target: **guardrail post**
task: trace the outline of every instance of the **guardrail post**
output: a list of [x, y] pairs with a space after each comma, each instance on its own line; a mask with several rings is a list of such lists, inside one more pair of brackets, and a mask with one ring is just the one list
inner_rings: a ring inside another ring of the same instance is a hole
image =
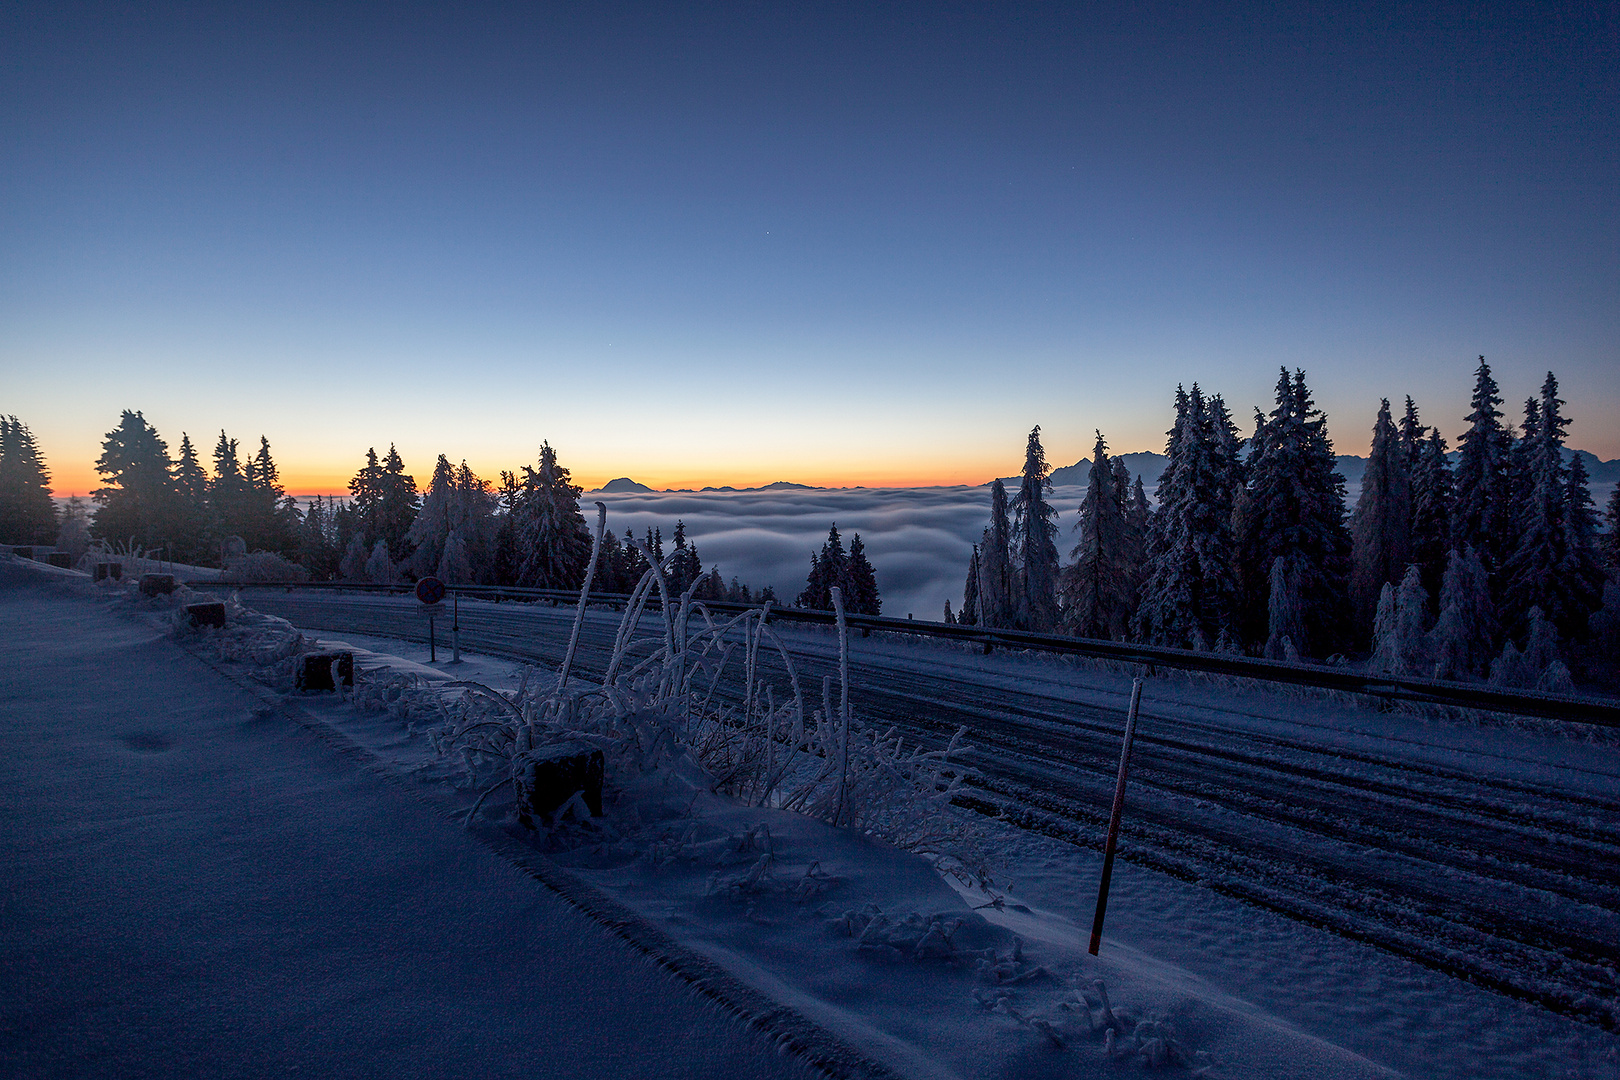
[[1143, 680], [1139, 676], [1133, 682], [1111, 815], [1105, 846], [1104, 859], [1089, 948], [1090, 955], [1098, 955], [1118, 835], [1122, 816], [1126, 781]]

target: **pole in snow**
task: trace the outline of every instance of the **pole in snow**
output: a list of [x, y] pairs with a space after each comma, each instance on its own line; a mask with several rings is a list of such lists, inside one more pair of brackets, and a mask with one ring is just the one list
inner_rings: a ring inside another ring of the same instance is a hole
[[459, 648], [459, 593], [452, 593], [453, 607], [453, 623], [452, 630], [453, 664], [462, 663]]
[[1113, 803], [1105, 847], [1104, 860], [1089, 948], [1090, 955], [1098, 955], [1118, 835], [1122, 816], [1126, 781], [1143, 680], [1139, 676], [1133, 682]]

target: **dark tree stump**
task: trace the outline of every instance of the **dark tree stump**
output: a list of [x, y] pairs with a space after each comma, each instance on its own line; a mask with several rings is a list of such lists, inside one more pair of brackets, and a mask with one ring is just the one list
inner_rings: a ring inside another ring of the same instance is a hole
[[18, 558], [32, 560], [34, 556], [34, 548], [30, 546], [14, 546], [11, 553]]
[[187, 605], [186, 610], [190, 620], [190, 625], [195, 628], [208, 627], [214, 627], [223, 628], [226, 624], [224, 603], [220, 601], [214, 601]]
[[94, 564], [93, 573], [93, 581], [99, 581], [108, 579], [117, 580], [121, 579], [122, 565], [116, 562], [99, 562]]
[[71, 554], [67, 552], [52, 552], [47, 557], [48, 562], [52, 567], [71, 569], [73, 560]]
[[173, 593], [176, 587], [175, 577], [171, 574], [146, 573], [142, 575], [139, 582], [139, 589], [143, 596], [154, 597]]
[[296, 688], [303, 691], [335, 691], [339, 684], [346, 687], [353, 687], [353, 654], [347, 650], [306, 654], [302, 656], [296, 674]]
[[580, 793], [592, 816], [602, 816], [602, 792], [604, 773], [604, 760], [602, 751], [582, 743], [567, 742], [536, 751], [537, 760], [529, 768], [527, 805], [520, 806], [520, 816], [526, 820], [530, 811], [538, 814], [549, 824], [554, 813], [576, 793]]

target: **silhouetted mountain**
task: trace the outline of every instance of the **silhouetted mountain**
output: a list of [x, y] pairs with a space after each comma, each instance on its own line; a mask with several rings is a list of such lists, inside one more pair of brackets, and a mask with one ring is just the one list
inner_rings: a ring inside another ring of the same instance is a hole
[[597, 491], [601, 493], [651, 493], [654, 489], [628, 478], [624, 477], [615, 479], [610, 481]]

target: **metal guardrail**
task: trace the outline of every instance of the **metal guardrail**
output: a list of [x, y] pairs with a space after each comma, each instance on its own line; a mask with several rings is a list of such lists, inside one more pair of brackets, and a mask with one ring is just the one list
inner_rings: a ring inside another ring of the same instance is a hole
[[[1372, 675], [1340, 668], [1075, 637], [876, 616], [847, 615], [848, 627], [869, 632], [911, 634], [1010, 649], [1021, 649], [1115, 661], [1153, 669], [1161, 667], [1357, 694], [1384, 700], [1412, 702], [1620, 727], [1620, 701], [1532, 692], [1429, 679]], [[579, 591], [492, 586], [455, 586], [451, 591], [466, 596], [496, 600], [544, 600], [569, 605], [577, 603]], [[231, 588], [321, 589], [374, 592], [409, 592], [414, 586], [334, 582], [278, 583], [199, 582]], [[813, 625], [836, 625], [834, 612], [773, 606], [772, 620]], [[733, 614], [757, 609], [758, 604], [702, 601], [709, 610]], [[589, 603], [622, 608], [629, 598], [624, 594], [592, 593]], [[647, 603], [650, 610], [660, 610], [656, 593]]]

